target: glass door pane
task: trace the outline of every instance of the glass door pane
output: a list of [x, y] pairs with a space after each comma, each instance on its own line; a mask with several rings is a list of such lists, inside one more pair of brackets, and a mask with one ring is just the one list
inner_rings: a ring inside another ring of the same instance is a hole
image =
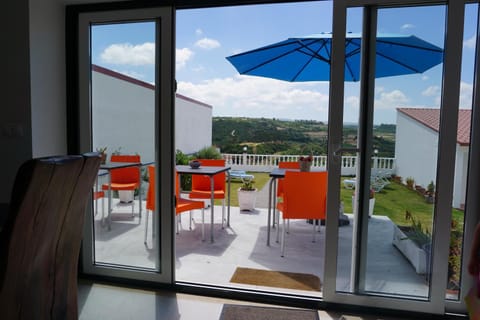
[[[140, 161], [146, 164], [155, 162], [154, 130], [155, 126], [155, 89], [154, 85], [155, 57], [155, 21], [91, 25], [91, 40], [92, 61], [91, 75], [92, 107], [92, 140], [93, 150], [105, 150], [107, 164], [126, 155], [138, 155]], [[97, 181], [103, 196], [95, 201], [95, 208], [94, 235], [95, 263], [102, 263], [155, 269], [156, 253], [151, 254], [143, 242], [143, 234], [146, 228], [147, 215], [151, 214], [146, 207], [146, 197], [149, 186], [149, 177], [146, 166], [109, 171], [102, 170]], [[130, 179], [128, 170], [140, 170], [139, 178]], [[112, 185], [110, 205], [108, 197], [109, 178], [118, 185]], [[126, 183], [141, 183], [141, 188], [129, 187]]]
[[472, 141], [472, 128], [474, 85], [475, 58], [477, 54], [477, 47], [478, 3], [465, 4], [465, 16], [463, 40], [464, 46], [463, 46], [460, 93], [458, 104], [458, 130], [455, 161], [455, 176], [452, 199], [452, 219], [448, 265], [448, 278], [446, 294], [446, 299], [450, 302], [462, 302], [460, 291], [461, 279], [467, 278], [466, 273], [462, 275], [462, 256], [469, 256], [469, 251], [464, 249], [464, 239], [466, 219], [467, 187], [467, 182], [469, 175], [469, 160], [472, 153], [471, 149]]
[[[455, 126], [455, 118], [446, 115], [453, 115], [452, 106], [441, 99], [453, 91], [441, 91], [445, 84], [444, 65], [445, 30], [456, 26], [454, 17], [446, 27], [448, 9], [442, 5], [421, 5], [402, 3], [401, 7], [377, 7], [376, 1], [344, 1], [334, 3], [334, 50], [331, 55], [338, 58], [332, 62], [330, 136], [329, 147], [334, 153], [329, 158], [329, 171], [341, 175], [332, 177], [329, 186], [329, 212], [343, 212], [351, 218], [352, 226], [347, 228], [338, 223], [327, 226], [327, 260], [337, 262], [326, 268], [326, 280], [335, 279], [335, 286], [326, 281], [325, 300], [364, 305], [366, 300], [360, 297], [368, 294], [368, 301], [377, 306], [382, 302], [387, 307], [441, 313], [444, 309], [444, 296], [434, 289], [445, 285], [447, 275], [444, 269], [438, 267], [441, 256], [443, 266], [447, 263], [445, 247], [437, 244], [447, 240], [436, 234], [436, 230], [450, 231], [449, 217], [454, 210], [445, 210], [445, 204], [438, 206], [436, 197], [437, 188], [449, 190], [453, 184], [449, 178], [454, 169], [450, 160], [455, 157], [451, 151], [453, 130], [441, 130], [440, 120]], [[361, 68], [356, 97], [347, 77], [359, 64]], [[361, 35], [356, 53], [349, 49], [356, 31]], [[355, 169], [348, 172], [340, 168], [346, 162], [354, 162]], [[352, 66], [349, 61], [357, 52], [363, 57]], [[460, 43], [450, 40], [449, 49], [458, 50]], [[454, 64], [450, 64], [450, 79], [456, 78]], [[333, 110], [343, 104], [343, 115], [336, 115]], [[352, 126], [356, 127], [357, 133], [352, 140]], [[439, 154], [440, 147], [449, 154]], [[408, 243], [413, 249], [403, 249]], [[336, 249], [330, 246], [337, 241]], [[406, 47], [397, 46], [397, 41]], [[412, 250], [416, 253], [409, 257]]]
[[[328, 117], [328, 81], [285, 81], [272, 77], [241, 74], [225, 58], [290, 38], [331, 32], [332, 1], [307, 2], [198, 9], [178, 10], [176, 19], [177, 69], [178, 86], [176, 104], [177, 137], [176, 142], [178, 164], [187, 164], [191, 158], [209, 156], [203, 148], [213, 146], [219, 150], [228, 167], [254, 177], [257, 194], [254, 210], [243, 210], [239, 200], [241, 194], [238, 190], [242, 184], [241, 176], [237, 175], [231, 182], [230, 227], [221, 227], [222, 201], [215, 202], [213, 222], [215, 241], [202, 241], [202, 210], [192, 210], [192, 217], [187, 212], [180, 214], [179, 231], [176, 237], [176, 279], [182, 283], [195, 283], [276, 293], [318, 297], [322, 295], [325, 237], [325, 224], [320, 222], [312, 240], [313, 224], [305, 219], [292, 219], [286, 236], [285, 256], [281, 256], [281, 233], [283, 229], [281, 219], [270, 230], [270, 242], [267, 246], [269, 208], [270, 172], [282, 162], [297, 164], [301, 156], [314, 155], [312, 170], [326, 170]], [[210, 207], [205, 212], [205, 231], [209, 234], [211, 222]], [[298, 286], [281, 279], [282, 275], [299, 279]], [[183, 197], [189, 198], [189, 186], [182, 183]], [[300, 63], [293, 65], [296, 74], [302, 70]], [[329, 73], [327, 68], [322, 74], [328, 80]], [[328, 58], [328, 49], [321, 55]], [[282, 68], [290, 67], [287, 61]], [[267, 275], [258, 279], [259, 274]], [[278, 192], [273, 191], [275, 199]]]
[[[83, 251], [84, 269], [89, 273], [171, 282], [171, 235], [173, 186], [172, 181], [173, 174], [172, 123], [165, 119], [171, 119], [174, 75], [168, 66], [172, 66], [172, 22], [171, 11], [165, 7], [146, 10], [120, 11], [82, 14], [80, 20], [79, 57], [81, 128], [81, 143], [84, 150], [104, 151], [106, 163], [101, 165], [96, 185], [89, 222], [85, 232], [86, 244]], [[154, 169], [149, 173], [150, 166]]]
[[[431, 67], [426, 63], [424, 72], [375, 79], [375, 100], [373, 104], [373, 126], [369, 136], [370, 171], [368, 208], [373, 214], [369, 215], [366, 260], [362, 291], [378, 294], [391, 294], [411, 297], [428, 298], [430, 287], [432, 233], [435, 209], [435, 197], [439, 140], [440, 101], [432, 91], [442, 87], [442, 56], [440, 52]], [[425, 6], [421, 7], [387, 8], [378, 10], [376, 48], [383, 45], [382, 33], [412, 34], [432, 45], [423, 44], [426, 48], [415, 53], [409, 67], [413, 69], [420, 60], [433, 61], [429, 51], [438, 48], [439, 52], [444, 45], [445, 6]], [[375, 60], [376, 74], [383, 72], [384, 65], [381, 57], [377, 56]], [[380, 255], [379, 244], [389, 244], [391, 250]], [[375, 230], [376, 225], [382, 222], [386, 223], [381, 232]], [[412, 26], [400, 25], [396, 21], [407, 21]], [[406, 42], [404, 56], [409, 56]], [[423, 17], [431, 17], [427, 23]], [[380, 280], [378, 274], [383, 274]]]

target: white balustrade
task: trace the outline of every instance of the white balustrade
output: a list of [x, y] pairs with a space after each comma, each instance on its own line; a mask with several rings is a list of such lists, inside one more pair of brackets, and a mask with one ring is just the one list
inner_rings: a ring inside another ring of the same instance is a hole
[[[245, 153], [241, 154], [228, 154], [224, 153], [222, 155], [228, 165], [235, 170], [243, 170], [257, 172], [270, 172], [273, 168], [277, 167], [279, 162], [286, 161], [294, 162], [299, 160], [302, 155], [269, 155], [249, 154]], [[380, 170], [385, 173], [391, 174], [395, 174], [395, 167], [396, 163], [395, 158], [381, 157], [374, 157], [372, 160], [372, 169]], [[342, 165], [341, 174], [344, 176], [353, 176], [356, 174], [357, 156], [343, 156], [341, 161]], [[312, 168], [327, 169], [327, 156], [313, 156]]]

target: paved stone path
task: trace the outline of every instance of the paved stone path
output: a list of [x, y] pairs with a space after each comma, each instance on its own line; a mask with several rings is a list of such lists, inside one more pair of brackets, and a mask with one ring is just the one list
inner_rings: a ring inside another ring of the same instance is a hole
[[266, 184], [263, 187], [258, 193], [256, 201], [255, 207], [260, 208], [268, 208], [268, 200], [269, 188], [270, 180], [268, 180]]

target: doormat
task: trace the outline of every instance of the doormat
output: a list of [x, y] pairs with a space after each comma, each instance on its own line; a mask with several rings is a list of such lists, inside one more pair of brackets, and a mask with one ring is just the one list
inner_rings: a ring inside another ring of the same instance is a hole
[[320, 291], [321, 287], [321, 282], [318, 276], [310, 274], [275, 271], [238, 267], [230, 280], [230, 282], [255, 285], [301, 290], [316, 291]]
[[219, 320], [319, 320], [318, 312], [314, 310], [268, 307], [264, 307], [244, 305], [240, 305], [224, 304], [221, 315]]

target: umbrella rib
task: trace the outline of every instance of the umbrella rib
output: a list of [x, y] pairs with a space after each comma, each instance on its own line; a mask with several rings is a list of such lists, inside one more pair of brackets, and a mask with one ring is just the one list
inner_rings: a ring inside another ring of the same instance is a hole
[[[380, 42], [386, 44], [403, 47], [406, 47], [414, 49], [439, 53], [443, 53], [443, 50], [440, 49], [428, 48], [412, 45], [405, 44], [401, 44], [390, 41], [380, 40], [377, 39], [377, 42]], [[421, 71], [398, 60], [384, 54], [380, 52], [377, 52], [377, 55], [382, 57], [399, 65], [407, 69], [417, 73], [421, 73]]]
[[[295, 48], [282, 54], [272, 58], [268, 60], [266, 60], [242, 72], [244, 74], [248, 73], [263, 66], [281, 58], [293, 52], [298, 50], [298, 48]], [[254, 50], [238, 55], [239, 56], [253, 53], [254, 52], [258, 52], [273, 49], [271, 48], [282, 47], [283, 47], [292, 43], [283, 43], [280, 45], [265, 47]]]
[[[326, 59], [318, 53], [321, 49], [325, 47], [325, 41], [323, 41], [322, 45], [315, 51], [305, 45], [302, 41], [298, 41], [301, 46], [302, 47], [297, 50], [300, 52], [309, 56], [310, 56], [310, 58], [299, 70], [294, 77], [290, 81], [294, 82], [298, 77], [305, 69], [312, 60], [316, 58], [317, 59], [321, 60], [330, 64], [331, 58], [330, 60], [330, 55], [329, 55], [329, 59]], [[302, 50], [303, 48], [309, 51], [310, 51], [311, 54]], [[329, 52], [327, 48], [326, 49], [328, 55], [329, 53]]]
[[[308, 46], [315, 42], [316, 42], [320, 41], [318, 39], [314, 39], [316, 40], [311, 41], [311, 43], [305, 44], [300, 40], [297, 40], [301, 47], [302, 48], [298, 48], [298, 51], [302, 53], [310, 56], [313, 58], [315, 58], [330, 64], [331, 60], [329, 55], [329, 59], [325, 59], [322, 55], [318, 54], [318, 53], [321, 49], [325, 47], [327, 52], [328, 52], [325, 41], [322, 41], [322, 43], [318, 50], [314, 51]], [[307, 52], [303, 51], [302, 49], [305, 49], [310, 52]]]
[[347, 45], [352, 45], [357, 47], [353, 50], [347, 53], [345, 53], [345, 65], [353, 81], [357, 81], [360, 80], [356, 78], [354, 73], [349, 62], [348, 63], [348, 58], [353, 56], [359, 53], [360, 51], [360, 46], [354, 42], [350, 39], [346, 39], [345, 42], [345, 48], [347, 48]]

